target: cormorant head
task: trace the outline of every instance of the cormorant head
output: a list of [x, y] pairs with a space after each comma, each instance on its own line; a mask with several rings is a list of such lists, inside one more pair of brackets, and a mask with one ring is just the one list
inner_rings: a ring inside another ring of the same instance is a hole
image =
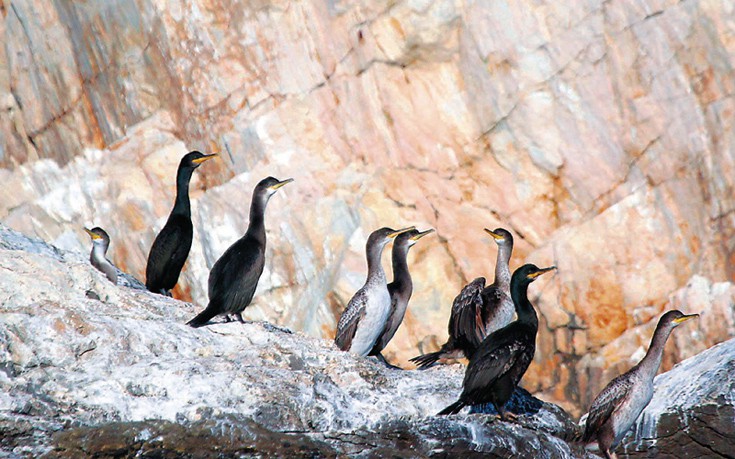
[[415, 244], [420, 239], [428, 234], [434, 232], [434, 229], [430, 229], [422, 232], [420, 232], [414, 228], [400, 234], [395, 237], [394, 247], [402, 247], [409, 248]]
[[557, 268], [553, 266], [546, 268], [539, 268], [532, 264], [526, 264], [516, 270], [512, 275], [511, 284], [528, 285], [537, 279], [541, 275]]
[[259, 182], [256, 186], [254, 191], [254, 195], [265, 197], [266, 201], [279, 189], [294, 180], [291, 178], [281, 181], [271, 176], [269, 176]]
[[491, 235], [496, 243], [500, 246], [513, 246], [513, 238], [512, 234], [508, 231], [502, 228], [497, 228], [494, 230], [492, 230], [485, 228], [484, 231]]
[[195, 169], [204, 162], [209, 160], [219, 155], [217, 153], [209, 154], [204, 154], [198, 151], [192, 151], [185, 155], [180, 162], [179, 169], [188, 168]]
[[85, 232], [90, 236], [94, 245], [101, 245], [105, 247], [109, 245], [110, 240], [109, 236], [106, 231], [99, 227], [95, 227], [91, 229], [84, 228]]
[[678, 310], [672, 310], [667, 312], [663, 315], [659, 321], [660, 324], [664, 324], [674, 328], [686, 321], [695, 318], [699, 316], [699, 314], [693, 314], [687, 315]]
[[372, 232], [368, 238], [366, 245], [369, 251], [371, 247], [378, 247], [382, 248], [391, 240], [397, 236], [401, 234], [415, 229], [415, 226], [410, 227], [398, 230], [395, 230], [391, 228], [385, 227], [378, 229]]

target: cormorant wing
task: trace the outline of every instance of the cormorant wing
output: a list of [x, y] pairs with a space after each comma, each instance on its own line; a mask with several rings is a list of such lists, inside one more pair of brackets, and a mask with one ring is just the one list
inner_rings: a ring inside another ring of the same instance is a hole
[[[529, 354], [523, 351], [529, 346], [528, 342], [522, 338], [528, 336], [512, 324], [489, 335], [473, 356], [466, 370], [463, 386], [463, 393], [468, 394], [478, 391], [483, 391], [495, 381], [505, 375], [517, 365], [530, 363]], [[522, 359], [529, 359], [529, 362], [523, 362]]]
[[584, 436], [584, 440], [588, 441], [592, 439], [603, 425], [609, 420], [612, 415], [630, 393], [633, 381], [626, 373], [613, 379], [598, 395], [593, 402], [590, 408], [586, 424]]
[[[393, 323], [398, 320], [397, 309], [399, 299], [400, 301], [400, 296], [397, 292], [394, 284], [390, 283], [387, 287], [391, 299], [391, 303], [388, 317], [385, 324], [383, 333], [389, 330], [395, 325], [396, 330], [398, 325]], [[382, 337], [382, 333], [379, 339], [379, 341]]]
[[359, 323], [366, 313], [366, 306], [368, 299], [365, 291], [362, 289], [355, 294], [349, 302], [339, 321], [335, 338], [335, 344], [342, 350], [346, 351], [350, 349], [354, 337]]
[[483, 299], [482, 318], [483, 323], [487, 332], [487, 325], [493, 322], [501, 308], [503, 300], [510, 301], [512, 306], [512, 301], [507, 293], [493, 284], [483, 290], [481, 294]]
[[449, 336], [454, 338], [456, 342], [467, 342], [475, 349], [479, 346], [485, 336], [485, 328], [482, 315], [483, 309], [483, 302], [481, 294], [484, 288], [486, 281], [484, 277], [479, 277], [465, 286], [453, 301], [449, 324]]
[[[209, 300], [211, 304], [219, 305], [223, 308], [229, 306], [234, 308], [247, 306], [252, 299], [265, 264], [264, 247], [255, 239], [244, 236], [227, 249], [223, 255], [215, 263], [210, 273], [208, 285]], [[237, 311], [222, 310], [221, 313], [232, 313]]]
[[170, 262], [182, 260], [182, 266], [188, 255], [190, 247], [181, 243], [191, 237], [191, 223], [184, 218], [173, 214], [159, 233], [154, 241], [146, 268], [146, 280], [148, 284], [161, 282], [166, 277], [166, 271], [172, 269]]
[[117, 281], [118, 285], [124, 286], [129, 288], [145, 290], [146, 289], [145, 285], [132, 275], [129, 274], [121, 270], [116, 266], [115, 267], [118, 276]]

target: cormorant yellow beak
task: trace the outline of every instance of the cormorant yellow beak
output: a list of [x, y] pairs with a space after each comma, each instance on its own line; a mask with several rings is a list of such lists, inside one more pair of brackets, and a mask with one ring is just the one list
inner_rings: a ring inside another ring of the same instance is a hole
[[200, 164], [213, 158], [218, 156], [218, 152], [214, 152], [216, 153], [209, 154], [199, 158], [192, 160], [192, 163], [196, 164]]
[[423, 232], [419, 232], [419, 233], [415, 235], [410, 238], [411, 240], [416, 241], [423, 237], [424, 236], [431, 233], [435, 231], [433, 228], [430, 229]]
[[415, 226], [411, 226], [400, 230], [395, 231], [392, 233], [388, 234], [387, 238], [391, 239], [395, 238], [398, 235], [414, 229], [415, 229]]
[[484, 231], [491, 235], [496, 241], [504, 240], [504, 237], [501, 235], [487, 228], [484, 228]]
[[685, 315], [676, 319], [674, 319], [673, 323], [679, 324], [691, 319], [696, 318], [700, 315], [698, 314], [693, 314], [689, 315]]
[[538, 271], [531, 273], [527, 275], [527, 278], [531, 279], [535, 279], [545, 273], [552, 270], [556, 269], [555, 265], [550, 267], [544, 268], [540, 268]]
[[99, 239], [101, 239], [101, 236], [98, 235], [93, 232], [87, 228], [85, 227], [84, 229], [87, 234], [94, 240]]
[[284, 186], [289, 183], [290, 183], [294, 180], [293, 178], [289, 178], [289, 179], [284, 180], [277, 183], [267, 188], [274, 191]]

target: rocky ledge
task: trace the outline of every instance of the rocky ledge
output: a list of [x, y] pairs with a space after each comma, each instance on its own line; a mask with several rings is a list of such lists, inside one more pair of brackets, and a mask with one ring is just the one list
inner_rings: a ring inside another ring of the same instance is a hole
[[[561, 408], [549, 403], [525, 403], [535, 413], [521, 416], [517, 423], [500, 422], [492, 416], [471, 413], [441, 418], [433, 415], [459, 395], [464, 368], [456, 364], [423, 372], [392, 370], [369, 358], [358, 358], [338, 350], [329, 342], [261, 322], [218, 324], [195, 330], [183, 324], [201, 307], [144, 292], [115, 286], [88, 264], [85, 254], [61, 251], [0, 226], [0, 457], [83, 457], [258, 457], [267, 456], [312, 457], [359, 456], [438, 457], [593, 457], [572, 440], [579, 431], [571, 419]], [[712, 378], [732, 378], [732, 367], [715, 373]]]

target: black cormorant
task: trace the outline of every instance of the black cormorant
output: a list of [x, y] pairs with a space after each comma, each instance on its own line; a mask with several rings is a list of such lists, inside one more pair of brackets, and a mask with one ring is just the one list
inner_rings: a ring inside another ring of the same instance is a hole
[[463, 390], [458, 401], [441, 411], [439, 415], [458, 413], [464, 406], [488, 403], [492, 403], [502, 420], [506, 420], [505, 405], [532, 361], [535, 351], [535, 342], [538, 329], [538, 319], [535, 311], [527, 296], [528, 287], [538, 276], [555, 268], [551, 267], [541, 269], [531, 264], [527, 264], [514, 271], [511, 281], [511, 295], [518, 316], [517, 320], [487, 336], [471, 358], [466, 371], [463, 383]]
[[267, 177], [259, 182], [254, 189], [251, 203], [249, 225], [245, 235], [227, 249], [215, 263], [210, 272], [208, 284], [209, 303], [205, 310], [191, 320], [187, 324], [193, 327], [200, 327], [208, 323], [210, 319], [218, 315], [226, 315], [226, 321], [230, 321], [229, 314], [233, 314], [240, 322], [244, 322], [241, 314], [252, 300], [265, 264], [266, 234], [264, 221], [265, 209], [270, 198], [279, 189], [294, 180], [288, 179], [281, 181], [273, 177]]
[[413, 289], [412, 279], [407, 264], [407, 257], [409, 249], [422, 237], [435, 231], [431, 229], [423, 232], [413, 229], [397, 236], [394, 241], [392, 251], [392, 259], [393, 281], [387, 285], [391, 300], [390, 312], [383, 331], [378, 338], [369, 355], [376, 356], [383, 362], [392, 367], [385, 359], [381, 352], [394, 336], [404, 317]]
[[396, 231], [390, 228], [385, 227], [374, 231], [369, 237], [366, 244], [368, 271], [366, 282], [355, 294], [350, 300], [339, 321], [335, 338], [335, 343], [342, 351], [349, 351], [365, 357], [373, 348], [376, 341], [383, 330], [390, 311], [391, 300], [387, 287], [387, 280], [381, 264], [381, 255], [386, 244], [392, 239], [402, 233], [415, 229], [411, 227]]
[[660, 365], [666, 341], [673, 329], [683, 322], [699, 316], [698, 314], [686, 315], [676, 309], [664, 314], [659, 321], [652, 338], [648, 351], [642, 360], [627, 372], [615, 378], [601, 391], [592, 404], [587, 418], [583, 441], [589, 443], [596, 440], [603, 455], [609, 459], [616, 456], [612, 452], [649, 402], [653, 395], [653, 382]]
[[205, 155], [198, 151], [192, 151], [182, 158], [178, 167], [176, 184], [177, 188], [175, 203], [167, 221], [153, 242], [148, 257], [146, 269], [146, 286], [150, 291], [171, 297], [171, 291], [177, 283], [181, 271], [191, 248], [193, 233], [189, 195], [189, 184], [194, 170], [202, 163], [218, 155], [216, 154]]
[[93, 245], [90, 255], [90, 261], [93, 266], [104, 274], [114, 284], [132, 288], [145, 290], [147, 288], [141, 282], [134, 277], [123, 272], [113, 264], [110, 260], [106, 258], [106, 253], [110, 244], [110, 240], [109, 236], [105, 230], [99, 227], [91, 229], [84, 228], [85, 232], [91, 237]]
[[422, 370], [429, 368], [444, 359], [465, 357], [469, 359], [487, 335], [509, 324], [513, 319], [515, 310], [510, 293], [510, 281], [511, 277], [509, 262], [513, 247], [513, 235], [502, 227], [494, 230], [484, 229], [492, 236], [499, 247], [495, 269], [495, 280], [491, 285], [485, 286], [486, 281], [484, 277], [479, 277], [464, 287], [454, 300], [451, 311], [448, 329], [449, 337], [446, 343], [436, 352], [421, 355], [410, 359]]

